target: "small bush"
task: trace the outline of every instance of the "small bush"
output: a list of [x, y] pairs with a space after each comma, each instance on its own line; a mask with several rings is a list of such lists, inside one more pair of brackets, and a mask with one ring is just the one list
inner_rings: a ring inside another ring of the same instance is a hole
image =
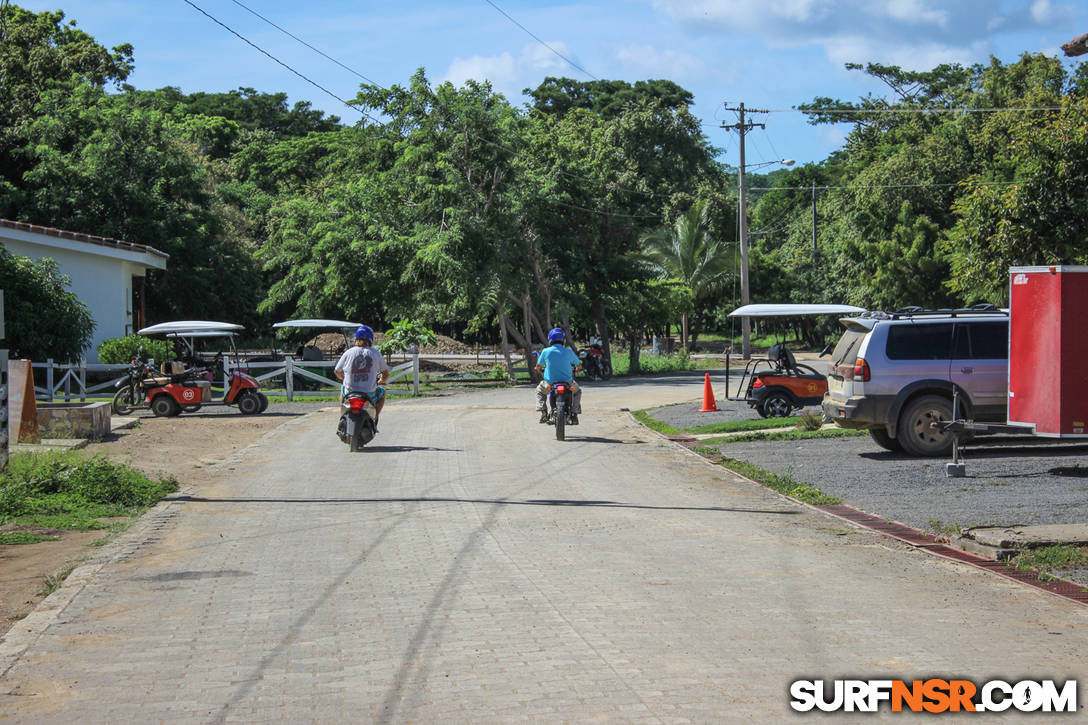
[[802, 430], [809, 431], [819, 430], [823, 424], [823, 419], [822, 415], [807, 412], [800, 415], [800, 420], [797, 424], [797, 427]]
[[90, 520], [100, 517], [126, 515], [150, 506], [178, 487], [174, 480], [152, 481], [137, 471], [99, 456], [89, 459], [73, 453], [43, 453], [12, 456], [8, 468], [0, 478], [0, 523], [31, 516], [34, 523], [62, 528], [101, 528]]
[[158, 340], [137, 335], [131, 335], [124, 337], [104, 339], [97, 348], [100, 361], [105, 364], [126, 364], [134, 360], [145, 360], [152, 357], [159, 362], [170, 358], [170, 343], [165, 340]]

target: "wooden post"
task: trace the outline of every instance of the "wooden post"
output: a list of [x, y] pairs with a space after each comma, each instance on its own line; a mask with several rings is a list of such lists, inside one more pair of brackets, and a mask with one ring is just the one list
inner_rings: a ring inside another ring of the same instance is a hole
[[420, 369], [418, 348], [417, 347], [413, 354], [413, 385], [414, 395], [418, 396], [420, 391], [419, 388], [419, 375]]
[[[47, 358], [46, 365], [47, 365], [46, 372], [46, 387], [47, 389], [46, 398], [49, 402], [53, 402], [54, 377], [54, 373], [53, 369], [54, 367], [52, 358]], [[33, 381], [32, 376], [31, 379]]]
[[9, 418], [11, 434], [10, 441], [16, 443], [40, 443], [32, 365], [31, 360], [12, 360], [8, 362], [9, 382]]
[[289, 402], [293, 402], [294, 389], [293, 380], [294, 373], [293, 370], [293, 357], [290, 355], [285, 355], [285, 382], [287, 401]]

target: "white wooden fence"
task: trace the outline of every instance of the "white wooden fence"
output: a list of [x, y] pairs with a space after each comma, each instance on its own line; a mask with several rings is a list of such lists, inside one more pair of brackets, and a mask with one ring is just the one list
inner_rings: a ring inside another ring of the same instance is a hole
[[[32, 368], [45, 370], [45, 382], [43, 386], [35, 385], [36, 398], [51, 402], [58, 399], [86, 401], [87, 396], [97, 394], [112, 396], [115, 383], [126, 378], [129, 364], [88, 364], [83, 361], [75, 364], [57, 363], [50, 359], [43, 363], [32, 363]], [[298, 361], [288, 354], [283, 361], [265, 362], [247, 362], [238, 367], [253, 375], [260, 382], [280, 375], [284, 376], [288, 401], [293, 401], [295, 396], [308, 396], [329, 395], [329, 389], [339, 390], [340, 383], [331, 373], [337, 361]], [[387, 382], [392, 383], [411, 374], [413, 394], [419, 395], [419, 355], [413, 355], [410, 360], [394, 367]], [[92, 385], [87, 384], [87, 373], [116, 372], [117, 376]], [[318, 383], [322, 389], [314, 390], [295, 390], [296, 378], [304, 378]], [[229, 387], [232, 367], [229, 363], [224, 366], [223, 390]], [[313, 372], [314, 368], [327, 370], [327, 376]], [[398, 390], [387, 390], [388, 395], [406, 394]], [[258, 375], [258, 369], [267, 371]]]

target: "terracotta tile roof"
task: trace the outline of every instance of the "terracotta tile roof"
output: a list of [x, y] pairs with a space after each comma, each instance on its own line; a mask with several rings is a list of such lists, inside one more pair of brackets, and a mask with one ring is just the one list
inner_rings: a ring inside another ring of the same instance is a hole
[[64, 230], [4, 219], [0, 219], [0, 226], [12, 229], [40, 234], [65, 239], [93, 244], [139, 253], [144, 253], [168, 259], [170, 255], [147, 245], [136, 244], [115, 239]]

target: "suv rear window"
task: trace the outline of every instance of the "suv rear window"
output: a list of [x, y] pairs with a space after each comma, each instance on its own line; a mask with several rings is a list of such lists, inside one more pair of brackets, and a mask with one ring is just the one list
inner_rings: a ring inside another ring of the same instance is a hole
[[990, 323], [957, 324], [954, 347], [954, 359], [962, 360], [975, 359], [1008, 359], [1008, 322], [994, 322]]
[[938, 324], [901, 324], [893, 325], [889, 328], [886, 349], [887, 358], [894, 360], [951, 360], [953, 323], [940, 323]]
[[869, 331], [846, 330], [837, 344], [832, 354], [832, 365], [837, 366], [844, 365], [852, 367], [855, 364], [861, 344], [868, 332]]

